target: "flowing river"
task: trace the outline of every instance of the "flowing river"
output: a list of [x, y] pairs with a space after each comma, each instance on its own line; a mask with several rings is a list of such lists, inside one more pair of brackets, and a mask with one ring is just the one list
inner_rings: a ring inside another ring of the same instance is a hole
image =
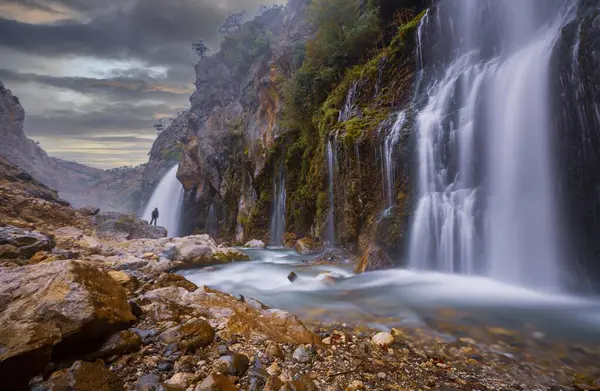
[[[243, 249], [253, 260], [211, 268], [183, 271], [185, 277], [200, 286], [204, 285], [238, 296], [256, 299], [271, 307], [288, 310], [298, 315], [304, 320], [343, 322], [385, 330], [395, 327], [416, 327], [434, 330], [442, 323], [453, 324], [453, 332], [445, 333], [445, 339], [462, 335], [459, 330], [493, 326], [520, 331], [530, 336], [571, 341], [600, 341], [600, 302], [590, 299], [561, 295], [550, 295], [536, 291], [510, 285], [487, 278], [395, 269], [354, 276], [353, 264], [319, 265], [312, 264], [310, 257], [299, 255], [292, 249], [269, 249], [265, 250]], [[299, 277], [293, 284], [286, 278], [293, 270]]]

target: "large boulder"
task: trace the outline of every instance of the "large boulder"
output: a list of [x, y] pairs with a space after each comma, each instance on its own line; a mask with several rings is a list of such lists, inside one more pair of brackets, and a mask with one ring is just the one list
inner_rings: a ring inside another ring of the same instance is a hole
[[97, 235], [103, 238], [119, 241], [138, 239], [159, 239], [167, 236], [167, 230], [162, 227], [152, 226], [146, 221], [138, 219], [135, 214], [129, 213], [121, 213], [110, 212], [97, 214], [94, 218]]
[[12, 226], [8, 226], [4, 227], [0, 227], [0, 245], [12, 246], [22, 257], [29, 258], [39, 251], [51, 251], [55, 245], [54, 240], [39, 232], [35, 231], [30, 231]]
[[394, 263], [386, 253], [379, 247], [375, 245], [371, 245], [364, 253], [355, 269], [355, 273], [360, 274], [368, 272], [380, 270], [391, 269], [395, 267]]
[[85, 216], [93, 216], [97, 215], [100, 211], [100, 208], [99, 208], [92, 206], [87, 206], [85, 207], [84, 207], [77, 209], [77, 212]]
[[233, 296], [204, 287], [191, 292], [179, 287], [166, 287], [147, 292], [142, 298], [142, 307], [148, 317], [154, 317], [161, 321], [178, 321], [182, 314], [194, 317], [204, 317], [211, 326], [216, 329], [225, 329], [235, 334], [242, 335], [249, 338], [292, 344], [320, 344], [320, 340], [305, 327], [297, 317], [285, 311], [266, 308], [259, 303], [251, 300], [241, 301]]
[[126, 328], [136, 319], [131, 312], [124, 289], [106, 273], [85, 262], [79, 261], [58, 261], [51, 263], [47, 263], [15, 268], [0, 268], [0, 360], [0, 377], [9, 389], [22, 389], [29, 379], [43, 370], [50, 360], [51, 355], [67, 356], [72, 349], [79, 348], [84, 340], [94, 340]]
[[176, 255], [175, 260], [182, 263], [186, 267], [207, 266], [217, 264], [221, 264], [239, 261], [244, 261], [249, 260], [249, 256], [234, 248], [218, 247], [215, 241], [207, 235], [197, 235], [183, 238], [174, 239]]
[[266, 244], [263, 241], [259, 240], [251, 240], [244, 245], [244, 247], [249, 248], [258, 249], [262, 249], [266, 248]]
[[44, 384], [44, 389], [61, 391], [65, 390], [90, 391], [123, 391], [123, 383], [121, 379], [104, 365], [102, 361], [97, 361], [93, 363], [77, 361], [69, 368], [53, 373], [49, 379]]
[[299, 240], [295, 242], [295, 248], [298, 253], [303, 255], [307, 255], [318, 254], [324, 250], [323, 244], [314, 240], [313, 238], [306, 237]]
[[55, 240], [58, 246], [62, 248], [68, 248], [72, 249], [74, 248], [88, 255], [96, 254], [101, 251], [102, 247], [101, 243], [92, 237], [87, 235], [80, 229], [76, 227], [62, 227], [54, 231]]

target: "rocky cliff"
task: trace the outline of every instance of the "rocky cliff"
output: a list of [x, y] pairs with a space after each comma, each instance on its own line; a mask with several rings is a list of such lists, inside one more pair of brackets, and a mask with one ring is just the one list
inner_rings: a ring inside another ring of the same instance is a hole
[[[284, 207], [287, 238], [314, 236], [327, 241], [329, 215], [334, 215], [334, 241], [355, 251], [365, 251], [370, 244], [376, 243], [394, 255], [401, 253], [411, 202], [411, 118], [410, 103], [415, 72], [414, 53], [414, 35], [425, 1], [405, 1], [397, 3], [382, 0], [346, 10], [347, 18], [338, 22], [357, 43], [356, 55], [346, 60], [336, 69], [326, 69], [320, 74], [304, 75], [319, 44], [329, 33], [319, 24], [316, 6], [305, 0], [293, 0], [283, 9], [269, 10], [225, 38], [218, 53], [211, 57], [201, 59], [196, 67], [196, 92], [192, 95], [189, 113], [162, 134], [154, 145], [146, 172], [144, 189], [152, 189], [161, 175], [179, 159], [178, 177], [186, 189], [186, 232], [209, 232], [209, 211], [216, 211], [220, 239], [243, 243], [253, 237], [270, 242], [276, 194], [283, 184], [274, 183], [282, 177], [287, 195]], [[297, 89], [303, 77], [310, 83], [321, 83], [322, 91], [314, 97], [306, 89], [295, 104], [292, 90]], [[329, 201], [327, 143], [334, 145], [334, 174], [333, 205]], [[292, 112], [303, 103], [315, 106], [295, 118]], [[405, 112], [405, 120], [398, 124], [399, 112]]]
[[25, 117], [25, 111], [18, 99], [0, 81], [0, 154], [12, 163], [24, 169], [39, 181], [54, 189], [58, 189], [60, 196], [72, 203], [76, 207], [82, 207], [88, 205], [94, 205], [104, 210], [119, 211], [134, 211], [139, 201], [143, 172], [143, 167], [115, 169], [106, 171], [50, 157], [37, 143], [26, 137], [23, 128]]

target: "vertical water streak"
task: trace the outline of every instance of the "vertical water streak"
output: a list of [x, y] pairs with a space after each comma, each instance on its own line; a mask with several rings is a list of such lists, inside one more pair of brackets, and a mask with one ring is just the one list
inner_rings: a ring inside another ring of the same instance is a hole
[[286, 198], [285, 175], [285, 171], [282, 158], [281, 163], [275, 172], [273, 180], [273, 200], [271, 222], [271, 245], [280, 246], [284, 246], [284, 237], [286, 226]]
[[335, 160], [334, 153], [335, 155], [334, 147], [331, 140], [328, 140], [327, 145], [327, 153], [328, 175], [328, 185], [329, 209], [327, 223], [327, 240], [332, 247], [335, 242], [335, 213], [334, 194]]
[[560, 245], [555, 197], [551, 137], [549, 73], [551, 53], [561, 28], [572, 15], [572, 1], [546, 0], [527, 2], [512, 0], [440, 0], [432, 12], [438, 13], [433, 19], [429, 11], [417, 31], [417, 62], [420, 66], [418, 82], [422, 83], [417, 100], [420, 104], [417, 122], [419, 197], [412, 228], [409, 259], [412, 267], [464, 274], [483, 273], [505, 281], [546, 289], [559, 288], [559, 261]]
[[405, 111], [401, 111], [398, 115], [390, 131], [384, 140], [383, 150], [384, 148], [385, 179], [384, 184], [386, 188], [385, 200], [387, 209], [391, 208], [395, 203], [394, 190], [396, 174], [396, 166], [394, 156], [394, 151], [399, 142], [402, 129], [406, 122], [406, 115]]
[[210, 207], [207, 216], [206, 224], [207, 232], [212, 238], [217, 238], [218, 236], [218, 219], [216, 211], [215, 204], [213, 203]]
[[178, 165], [170, 169], [161, 180], [155, 190], [144, 211], [143, 218], [150, 221], [152, 217], [152, 211], [158, 207], [159, 215], [157, 225], [167, 229], [169, 237], [178, 237], [180, 234], [180, 220], [184, 197], [184, 188], [177, 178]]

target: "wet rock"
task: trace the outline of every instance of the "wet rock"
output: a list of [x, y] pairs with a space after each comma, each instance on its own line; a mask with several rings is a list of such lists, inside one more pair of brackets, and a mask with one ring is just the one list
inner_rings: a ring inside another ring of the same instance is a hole
[[95, 340], [119, 330], [127, 328], [135, 319], [127, 302], [125, 290], [106, 273], [99, 270], [87, 263], [79, 261], [59, 261], [22, 267], [0, 269], [0, 320], [0, 347], [0, 375], [5, 381], [7, 387], [17, 389], [45, 367], [56, 344], [61, 343], [61, 352], [68, 352], [71, 343], [76, 345], [88, 340]]
[[205, 321], [198, 319], [191, 319], [182, 325], [176, 326], [165, 331], [159, 337], [161, 341], [168, 344], [172, 343], [176, 343], [181, 347], [187, 349], [193, 349], [205, 346], [213, 342], [215, 335], [214, 329]]
[[384, 347], [391, 346], [394, 342], [394, 337], [389, 333], [385, 332], [381, 332], [372, 337], [372, 343], [380, 347]]
[[157, 369], [160, 372], [167, 372], [172, 370], [173, 368], [173, 363], [169, 361], [163, 361], [158, 364]]
[[291, 283], [295, 282], [298, 278], [297, 274], [295, 272], [291, 272], [288, 276], [287, 278]]
[[363, 255], [355, 269], [355, 273], [358, 274], [380, 270], [390, 269], [395, 267], [394, 263], [384, 251], [379, 246], [371, 245]]
[[310, 353], [304, 346], [300, 346], [294, 351], [293, 355], [293, 359], [298, 362], [301, 363], [307, 363], [311, 362], [311, 357]]
[[78, 213], [84, 216], [93, 216], [97, 215], [100, 211], [100, 208], [95, 207], [91, 206], [86, 206], [88, 207], [84, 207], [77, 209], [77, 211]]
[[270, 359], [281, 358], [279, 359], [284, 359], [285, 357], [281, 349], [278, 344], [274, 342], [270, 342], [267, 346], [265, 353]]
[[103, 361], [98, 361], [91, 363], [80, 361], [76, 361], [70, 368], [56, 372], [44, 383], [44, 388], [50, 390], [66, 390], [89, 391], [123, 391], [123, 383], [114, 373], [104, 366]]
[[258, 240], [251, 240], [244, 245], [244, 247], [249, 248], [258, 249], [262, 249], [266, 248], [266, 244], [262, 241]]
[[[9, 245], [17, 248], [20, 256], [27, 258], [29, 258], [39, 251], [51, 251], [55, 244], [54, 240], [36, 231], [30, 231], [12, 226], [7, 226], [5, 227], [0, 227], [0, 245]], [[6, 249], [11, 250], [11, 247]]]
[[177, 247], [175, 244], [171, 243], [165, 246], [163, 250], [160, 254], [160, 257], [168, 260], [173, 261], [176, 259], [177, 253]]
[[324, 248], [322, 243], [318, 242], [311, 238], [306, 237], [296, 241], [296, 242], [294, 247], [299, 254], [303, 255], [307, 255], [316, 254], [322, 252]]
[[200, 384], [193, 390], [196, 391], [237, 391], [238, 389], [231, 381], [229, 378], [223, 375], [215, 374], [211, 374]]

